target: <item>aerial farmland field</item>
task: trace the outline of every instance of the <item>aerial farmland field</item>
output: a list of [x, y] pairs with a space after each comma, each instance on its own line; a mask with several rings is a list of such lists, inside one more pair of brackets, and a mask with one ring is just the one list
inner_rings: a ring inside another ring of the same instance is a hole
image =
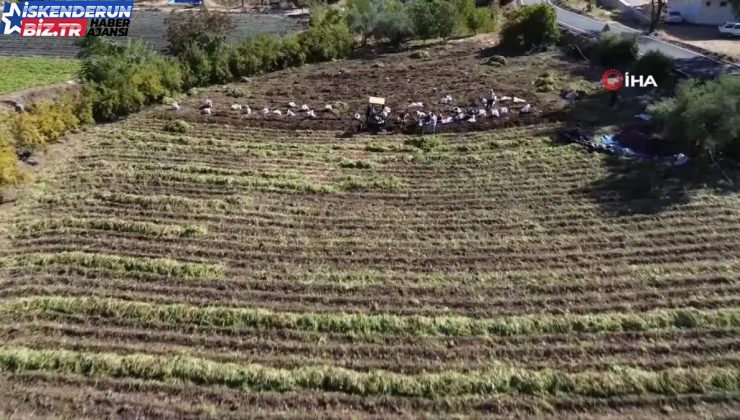
[[[621, 162], [551, 141], [560, 124], [537, 116], [482, 130], [446, 132], [432, 137], [400, 134], [337, 136], [351, 118], [330, 116], [294, 124], [280, 118], [242, 117], [228, 112], [231, 101], [250, 102], [255, 109], [304, 99], [315, 105], [342, 100], [353, 111], [375, 87], [398, 104], [416, 94], [427, 100], [458, 84], [460, 97], [488, 86], [528, 96], [529, 81], [470, 64], [470, 74], [457, 74], [458, 63], [478, 60], [464, 51], [445, 60], [388, 61], [362, 71], [360, 63], [330, 63], [261, 77], [239, 86], [245, 96], [235, 100], [216, 87], [184, 102], [178, 114], [161, 106], [114, 124], [96, 126], [73, 135], [60, 147], [65, 150], [16, 201], [3, 207], [0, 261], [0, 411], [11, 416], [225, 418], [276, 415], [284, 417], [492, 416], [623, 417], [730, 418], [740, 410], [740, 197], [717, 188], [713, 179], [694, 185], [666, 175], [662, 168]], [[409, 82], [390, 79], [408, 65], [435, 83], [404, 91]], [[192, 112], [204, 97], [213, 97], [218, 111], [210, 118]], [[554, 65], [546, 54], [516, 65]], [[173, 119], [187, 122], [187, 131], [177, 134], [167, 128]], [[541, 95], [529, 99], [545, 110], [551, 98]]]

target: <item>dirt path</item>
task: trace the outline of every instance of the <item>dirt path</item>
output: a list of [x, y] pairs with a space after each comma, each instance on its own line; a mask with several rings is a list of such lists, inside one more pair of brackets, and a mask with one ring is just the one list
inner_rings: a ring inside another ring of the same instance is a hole
[[719, 54], [736, 61], [740, 61], [740, 39], [736, 38], [724, 38], [720, 37], [718, 30], [715, 26], [681, 25], [663, 25], [658, 34], [659, 37], [667, 41], [680, 43], [684, 44]]
[[14, 103], [21, 103], [25, 106], [27, 106], [41, 100], [53, 101], [61, 95], [68, 92], [80, 89], [79, 83], [73, 79], [69, 81], [50, 85], [30, 88], [19, 91], [8, 93], [0, 96], [0, 110], [6, 109], [10, 111], [14, 111]]

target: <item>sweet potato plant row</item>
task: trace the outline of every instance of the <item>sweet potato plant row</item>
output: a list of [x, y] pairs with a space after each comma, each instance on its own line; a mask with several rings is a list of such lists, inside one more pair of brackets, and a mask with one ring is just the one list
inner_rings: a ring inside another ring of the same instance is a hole
[[337, 138], [334, 132], [281, 130], [189, 121], [188, 133], [166, 133], [164, 117], [152, 113], [80, 133], [67, 161], [50, 169], [19, 201], [10, 231], [10, 248], [0, 251], [0, 378], [4, 411], [65, 414], [232, 418], [255, 414], [318, 417], [481, 414], [485, 415], [552, 414], [567, 417], [582, 412], [651, 418], [676, 411], [722, 416], [736, 411], [740, 387], [740, 198], [663, 176], [662, 168], [637, 162], [615, 162], [572, 146], [557, 146], [550, 139], [558, 125], [537, 124], [488, 132], [421, 137], [396, 135]]

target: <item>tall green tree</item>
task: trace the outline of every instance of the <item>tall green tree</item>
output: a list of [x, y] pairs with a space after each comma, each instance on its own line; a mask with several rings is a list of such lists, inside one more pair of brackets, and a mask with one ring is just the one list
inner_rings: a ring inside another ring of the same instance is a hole
[[693, 155], [708, 155], [723, 154], [740, 160], [740, 78], [733, 76], [724, 76], [718, 80], [706, 82], [692, 81], [681, 84], [675, 98], [666, 99], [650, 107], [650, 111], [659, 125], [663, 128], [666, 141], [674, 142], [680, 150]]
[[455, 6], [452, 2], [443, 0], [416, 0], [411, 4], [410, 13], [416, 35], [422, 39], [441, 38], [449, 38], [454, 32], [458, 16]]
[[379, 12], [377, 0], [348, 0], [347, 7], [347, 14], [346, 18], [349, 29], [354, 33], [360, 35], [362, 40], [362, 46], [366, 45], [367, 40], [373, 33]]
[[380, 0], [381, 5], [378, 10], [378, 14], [373, 32], [374, 38], [379, 41], [387, 41], [393, 46], [398, 47], [405, 41], [414, 35], [414, 28], [409, 14], [407, 5], [397, 0]]
[[502, 44], [508, 48], [518, 50], [527, 50], [556, 44], [559, 39], [560, 33], [556, 18], [556, 13], [554, 7], [548, 4], [544, 4], [533, 5], [520, 7], [514, 10], [504, 26], [502, 33]]

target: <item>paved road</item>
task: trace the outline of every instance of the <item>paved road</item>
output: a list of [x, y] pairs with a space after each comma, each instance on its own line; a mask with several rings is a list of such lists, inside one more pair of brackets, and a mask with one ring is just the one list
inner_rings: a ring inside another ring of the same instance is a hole
[[[627, 34], [638, 37], [638, 43], [641, 53], [652, 51], [658, 51], [674, 59], [676, 69], [683, 72], [692, 77], [704, 78], [715, 77], [724, 74], [740, 74], [740, 67], [713, 59], [682, 47], [645, 35], [642, 32], [617, 23], [609, 23], [610, 31], [622, 34]], [[563, 26], [586, 34], [598, 34], [603, 30], [605, 23], [580, 14], [556, 7], [558, 23]], [[548, 0], [519, 0], [525, 4], [536, 4]]]

